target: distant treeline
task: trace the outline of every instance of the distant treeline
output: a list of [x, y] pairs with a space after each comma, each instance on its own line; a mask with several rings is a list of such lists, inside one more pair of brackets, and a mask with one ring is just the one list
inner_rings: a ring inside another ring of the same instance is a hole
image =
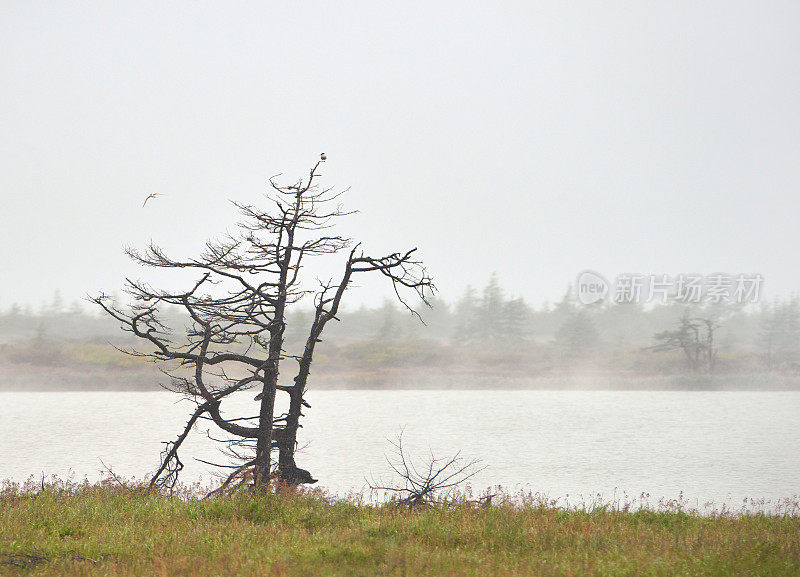
[[[432, 308], [416, 306], [425, 323], [400, 305], [388, 299], [381, 307], [352, 309], [339, 314], [340, 323], [330, 324], [317, 359], [326, 370], [355, 370], [410, 366], [434, 366], [465, 370], [525, 371], [530, 374], [584, 370], [644, 374], [756, 372], [773, 371], [800, 374], [800, 301], [797, 296], [745, 307], [725, 303], [685, 304], [677, 302], [648, 306], [602, 302], [589, 306], [580, 304], [570, 288], [558, 302], [537, 308], [504, 291], [494, 276], [481, 291], [468, 286], [456, 303], [434, 299]], [[81, 361], [129, 366], [133, 360], [121, 357], [108, 343], [123, 347], [137, 344], [135, 339], [119, 330], [114, 320], [76, 304], [66, 307], [57, 293], [52, 302], [35, 313], [14, 305], [0, 312], [0, 360], [36, 364]], [[286, 334], [287, 355], [301, 351], [313, 313], [299, 308], [288, 315]], [[174, 328], [177, 339], [189, 323], [178, 308], [164, 310], [165, 324]]]

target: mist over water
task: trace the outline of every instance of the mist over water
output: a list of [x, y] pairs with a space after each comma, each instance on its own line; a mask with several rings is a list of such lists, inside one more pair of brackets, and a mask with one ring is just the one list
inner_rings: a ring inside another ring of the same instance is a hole
[[[651, 503], [684, 495], [691, 505], [701, 507], [707, 502], [739, 506], [744, 498], [778, 500], [800, 494], [800, 430], [795, 425], [800, 414], [800, 393], [791, 392], [441, 391], [311, 391], [300, 444], [307, 444], [296, 460], [320, 479], [319, 485], [339, 494], [365, 488], [365, 478], [391, 479], [385, 457], [392, 453], [388, 439], [394, 439], [402, 427], [410, 453], [421, 459], [431, 449], [437, 456], [449, 456], [460, 450], [465, 457], [480, 459], [488, 468], [470, 481], [475, 491], [500, 484], [506, 489], [539, 492], [574, 503], [600, 494], [607, 499], [627, 493], [631, 498], [647, 492]], [[188, 418], [189, 406], [167, 393], [80, 392], [58, 393], [13, 393], [0, 394], [0, 400], [7, 409], [0, 417], [0, 446], [5, 448], [1, 476], [19, 481], [41, 474], [98, 478], [103, 462], [120, 475], [141, 477], [156, 467], [161, 442], [172, 439]], [[216, 447], [205, 436], [202, 422], [180, 455], [186, 466], [182, 481], [210, 480], [209, 468], [193, 458], [224, 462]], [[247, 412], [254, 404], [249, 393], [234, 398], [234, 410]]]

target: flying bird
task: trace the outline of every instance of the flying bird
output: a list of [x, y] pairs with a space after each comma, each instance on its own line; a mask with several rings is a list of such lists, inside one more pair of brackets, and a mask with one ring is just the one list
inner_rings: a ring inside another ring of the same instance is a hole
[[327, 158], [326, 154], [323, 151], [320, 156], [320, 160], [324, 162]]
[[148, 201], [152, 198], [155, 198], [162, 195], [161, 193], [152, 193], [145, 199], [143, 204], [142, 207], [144, 207]]

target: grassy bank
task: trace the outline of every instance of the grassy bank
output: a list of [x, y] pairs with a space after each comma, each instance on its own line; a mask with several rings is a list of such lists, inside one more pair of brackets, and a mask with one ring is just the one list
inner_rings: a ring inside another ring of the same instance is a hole
[[427, 575], [800, 575], [800, 518], [757, 515], [704, 517], [679, 511], [566, 511], [534, 503], [513, 505], [498, 499], [489, 507], [476, 507], [468, 503], [429, 510], [409, 511], [390, 506], [375, 507], [346, 501], [336, 502], [313, 495], [267, 495], [255, 497], [246, 493], [203, 500], [171, 497], [120, 487], [83, 486], [79, 487], [50, 486], [43, 491], [21, 490], [7, 486], [0, 495], [0, 575]]

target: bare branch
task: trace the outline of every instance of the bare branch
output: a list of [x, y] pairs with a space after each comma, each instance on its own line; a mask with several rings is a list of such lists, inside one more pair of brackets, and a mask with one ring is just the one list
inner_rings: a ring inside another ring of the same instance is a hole
[[396, 503], [413, 508], [421, 506], [430, 507], [447, 500], [452, 489], [463, 483], [485, 469], [479, 466], [480, 460], [466, 460], [460, 456], [460, 451], [450, 458], [446, 459], [438, 458], [431, 452], [426, 460], [419, 465], [414, 464], [407, 454], [403, 444], [403, 432], [402, 428], [396, 439], [389, 441], [394, 449], [394, 458], [387, 457], [387, 464], [399, 479], [390, 485], [373, 479], [367, 481], [369, 488], [375, 491], [383, 491], [395, 495]]
[[[197, 257], [176, 259], [151, 240], [142, 250], [128, 247], [124, 252], [142, 267], [192, 271], [198, 275], [186, 290], [159, 290], [140, 280], [126, 279], [125, 291], [131, 302], [124, 308], [103, 293], [90, 299], [143, 345], [141, 349], [122, 352], [157, 363], [170, 382], [163, 387], [179, 393], [197, 405], [176, 441], [166, 442], [160, 465], [149, 485], [173, 489], [183, 465], [177, 453], [199, 419], [208, 420], [232, 439], [218, 438], [230, 459], [242, 466], [202, 462], [223, 468], [236, 467], [223, 483], [223, 489], [248, 479], [261, 489], [268, 486], [273, 475], [290, 484], [317, 482], [309, 472], [297, 466], [294, 460], [303, 407], [309, 406], [304, 397], [316, 348], [328, 321], [334, 320], [354, 274], [379, 273], [389, 279], [400, 303], [416, 315], [407, 298], [414, 295], [427, 304], [436, 287], [413, 249], [375, 258], [367, 255], [350, 239], [328, 231], [339, 218], [355, 213], [344, 209], [338, 200], [344, 191], [319, 186], [321, 158], [303, 178], [287, 185], [278, 181], [280, 174], [270, 178], [266, 208], [233, 202], [243, 218], [236, 232], [206, 243]], [[293, 385], [278, 384], [281, 361], [286, 358], [283, 347], [288, 309], [305, 298], [313, 299], [315, 312], [303, 352], [293, 357], [299, 364]], [[315, 259], [348, 250], [341, 277], [314, 290], [303, 287], [303, 271]], [[259, 408], [243, 414], [227, 414], [222, 408], [236, 392], [252, 388], [259, 389], [253, 400]], [[426, 475], [444, 487], [459, 477], [450, 475], [454, 462], [445, 463], [444, 469], [434, 471], [432, 462]], [[178, 330], [164, 313], [166, 308], [179, 311], [187, 325]], [[275, 416], [275, 399], [278, 394], [289, 395], [289, 411]], [[277, 448], [279, 453], [277, 470], [273, 468], [272, 453]], [[411, 477], [416, 471], [400, 469]]]

